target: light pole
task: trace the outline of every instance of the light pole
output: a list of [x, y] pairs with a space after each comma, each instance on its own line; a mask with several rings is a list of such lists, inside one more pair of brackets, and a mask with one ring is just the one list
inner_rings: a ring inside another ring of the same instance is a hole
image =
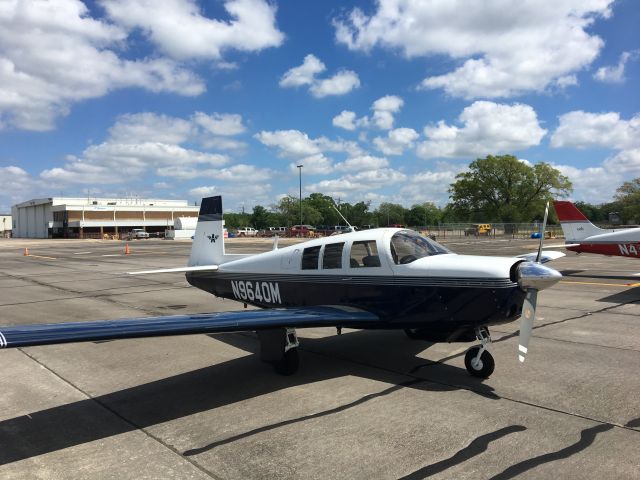
[[300, 234], [302, 231], [302, 224], [303, 220], [302, 213], [302, 189], [301, 184], [302, 186], [301, 179], [301, 174], [303, 165], [302, 164], [298, 165], [297, 166], [299, 172], [299, 199], [300, 219]]

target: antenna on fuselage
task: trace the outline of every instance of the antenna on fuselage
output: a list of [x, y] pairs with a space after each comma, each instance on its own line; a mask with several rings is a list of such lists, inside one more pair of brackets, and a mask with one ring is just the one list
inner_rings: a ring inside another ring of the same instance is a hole
[[332, 207], [336, 210], [339, 215], [350, 228], [351, 233], [352, 232], [355, 232], [356, 230], [348, 221], [342, 214], [336, 206], [332, 202]]

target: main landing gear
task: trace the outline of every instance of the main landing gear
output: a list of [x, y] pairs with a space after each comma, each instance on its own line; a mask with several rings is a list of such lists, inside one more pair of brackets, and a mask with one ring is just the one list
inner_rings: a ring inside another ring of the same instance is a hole
[[296, 332], [294, 328], [277, 328], [275, 329], [261, 330], [257, 331], [261, 349], [260, 353], [262, 361], [272, 364], [276, 372], [282, 375], [288, 376], [297, 372], [299, 367], [299, 356], [298, 351], [299, 343]]
[[481, 343], [481, 345], [472, 347], [466, 352], [465, 359], [465, 365], [468, 372], [473, 376], [481, 378], [487, 378], [493, 373], [495, 366], [495, 362], [487, 347], [491, 342], [491, 338], [488, 329], [485, 327], [479, 327], [475, 329], [476, 336]]

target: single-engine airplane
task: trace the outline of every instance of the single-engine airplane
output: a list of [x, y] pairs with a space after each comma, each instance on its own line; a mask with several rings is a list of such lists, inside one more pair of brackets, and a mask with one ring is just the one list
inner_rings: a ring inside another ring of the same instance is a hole
[[487, 348], [491, 342], [488, 327], [522, 318], [519, 343], [519, 360], [524, 361], [532, 331], [538, 291], [551, 286], [560, 280], [561, 274], [541, 263], [565, 255], [560, 252], [542, 252], [542, 238], [538, 252], [518, 257], [492, 257], [457, 255], [438, 243], [410, 230], [399, 228], [381, 228], [316, 239], [278, 249], [276, 240], [272, 251], [251, 255], [224, 253], [222, 198], [216, 195], [202, 200], [188, 267], [135, 272], [141, 274], [184, 272], [189, 284], [218, 296], [256, 306], [262, 309], [202, 314], [123, 319], [119, 320], [0, 327], [0, 347], [5, 348], [71, 342], [156, 336], [237, 331], [257, 331], [261, 347], [261, 360], [272, 363], [279, 373], [290, 375], [299, 369], [297, 328], [332, 326], [338, 328], [375, 329], [403, 329], [411, 337], [436, 342], [471, 341], [477, 338], [481, 344], [466, 351], [465, 364], [470, 374], [486, 379], [494, 370], [494, 360]]
[[593, 253], [611, 256], [620, 256], [636, 258], [640, 258], [640, 228], [606, 229], [602, 229], [592, 224], [582, 212], [571, 201], [554, 201], [554, 207], [561, 224], [565, 239], [567, 249], [579, 253]]

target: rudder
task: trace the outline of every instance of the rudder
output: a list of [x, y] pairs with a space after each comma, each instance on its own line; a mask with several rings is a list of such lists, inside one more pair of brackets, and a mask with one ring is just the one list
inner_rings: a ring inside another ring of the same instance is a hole
[[224, 225], [222, 205], [222, 196], [214, 196], [202, 199], [189, 262], [189, 266], [214, 265], [218, 265], [224, 262], [225, 251], [224, 250]]

